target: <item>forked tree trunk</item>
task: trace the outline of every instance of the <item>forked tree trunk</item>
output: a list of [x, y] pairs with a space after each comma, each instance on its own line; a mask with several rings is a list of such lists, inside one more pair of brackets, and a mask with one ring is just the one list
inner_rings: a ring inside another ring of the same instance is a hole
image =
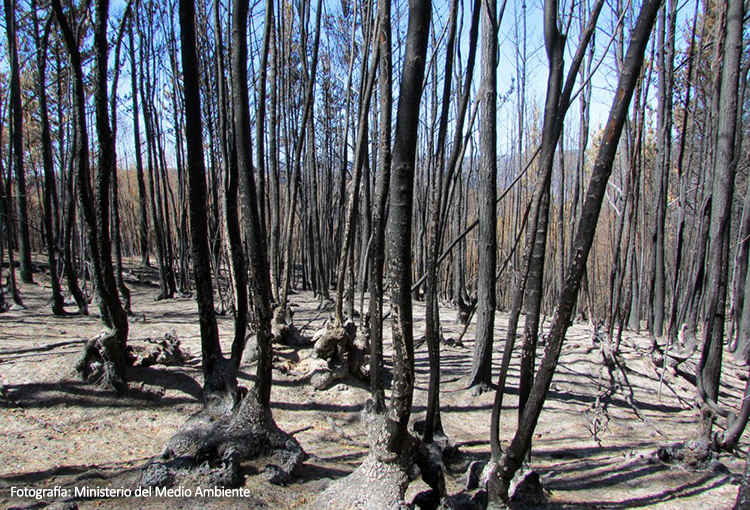
[[[251, 280], [255, 301], [260, 357], [256, 387], [246, 394], [237, 388], [237, 366], [222, 356], [214, 308], [208, 230], [206, 171], [204, 157], [194, 0], [181, 0], [179, 4], [182, 60], [184, 73], [185, 117], [192, 249], [203, 353], [204, 389], [204, 408], [190, 418], [168, 443], [160, 459], [151, 461], [142, 472], [141, 485], [162, 486], [176, 476], [185, 474], [185, 460], [189, 459], [191, 478], [214, 486], [233, 487], [242, 483], [239, 471], [241, 461], [262, 455], [272, 455], [275, 461], [266, 470], [267, 479], [273, 483], [286, 483], [304, 458], [304, 452], [294, 438], [280, 430], [273, 420], [270, 409], [270, 280], [260, 233], [252, 166], [248, 157], [249, 147], [237, 148], [238, 169], [247, 181], [248, 239], [251, 252]], [[248, 1], [238, 1], [233, 8], [233, 42], [237, 44], [233, 62], [233, 79], [247, 79], [247, 51], [246, 40]], [[248, 93], [246, 87], [241, 87], [239, 91], [235, 89], [235, 131], [239, 145], [250, 142]], [[215, 467], [194, 470], [205, 463]]]
[[[108, 0], [98, 0], [96, 6], [96, 17], [94, 27], [96, 130], [99, 142], [98, 171], [96, 177], [95, 208], [90, 187], [89, 147], [85, 106], [85, 92], [80, 51], [74, 34], [63, 11], [59, 0], [53, 0], [52, 5], [70, 55], [72, 70], [74, 74], [74, 108], [77, 119], [76, 126], [78, 144], [76, 180], [87, 231], [89, 249], [93, 264], [95, 290], [103, 322], [111, 331], [89, 341], [76, 365], [76, 369], [82, 377], [100, 379], [105, 386], [122, 393], [127, 390], [125, 375], [125, 353], [128, 330], [128, 320], [119, 298], [112, 265], [111, 242], [109, 229], [111, 170], [114, 163], [114, 143], [110, 127], [107, 106], [107, 79], [108, 45], [106, 36], [109, 5]], [[95, 368], [100, 362], [101, 374]]]
[[[33, 283], [33, 273], [29, 230], [28, 207], [24, 161], [23, 118], [20, 71], [17, 44], [16, 0], [4, 0], [4, 5], [10, 62], [10, 83], [11, 135], [11, 142], [13, 146], [13, 169], [16, 187], [18, 223], [18, 242], [20, 262], [20, 274], [22, 283]], [[13, 247], [9, 245], [9, 254]]]
[[556, 368], [563, 342], [577, 298], [581, 282], [593, 241], [603, 200], [620, 138], [627, 116], [631, 100], [639, 78], [645, 52], [660, 4], [660, 0], [647, 0], [643, 3], [631, 36], [631, 40], [620, 77], [614, 101], [590, 179], [576, 236], [572, 246], [574, 253], [571, 265], [567, 269], [565, 281], [556, 309], [539, 371], [533, 385], [516, 434], [490, 477], [488, 491], [491, 502], [507, 501], [510, 482], [519, 468], [527, 452]]
[[37, 57], [38, 78], [37, 79], [39, 108], [41, 121], [42, 155], [44, 174], [44, 220], [52, 296], [52, 310], [54, 315], [61, 315], [65, 314], [64, 305], [64, 299], [62, 294], [58, 272], [56, 238], [56, 232], [53, 226], [53, 195], [55, 191], [55, 178], [53, 164], [52, 146], [46, 88], [46, 60], [51, 18], [45, 25], [43, 34], [40, 38], [36, 1], [32, 0], [31, 7], [36, 44], [39, 51]]
[[[588, 46], [593, 36], [598, 18], [604, 4], [603, 0], [599, 0], [595, 5], [583, 33], [566, 78], [564, 85], [560, 91], [560, 82], [562, 70], [561, 36], [557, 30], [555, 20], [547, 29], [552, 71], [549, 78], [550, 110], [546, 112], [543, 144], [538, 151], [543, 154], [541, 165], [543, 174], [542, 180], [530, 203], [527, 242], [521, 268], [520, 282], [514, 293], [502, 357], [501, 364], [491, 418], [491, 449], [494, 463], [500, 460], [499, 423], [508, 372], [516, 338], [516, 331], [527, 282], [534, 262], [536, 278], [540, 278], [543, 267], [544, 243], [537, 249], [537, 237], [540, 223], [540, 211], [545, 194], [545, 181], [551, 179], [555, 145], [561, 135], [565, 114], [569, 108], [574, 86]], [[525, 404], [532, 383], [541, 301], [541, 292], [531, 294], [531, 315], [536, 312], [535, 318], [529, 317], [525, 331], [525, 343], [521, 362], [522, 372], [520, 393]], [[548, 16], [557, 17], [557, 7], [553, 1], [545, 7], [551, 11]], [[542, 229], [542, 237], [546, 237], [546, 230]], [[546, 21], [553, 21], [546, 17]]]
[[390, 406], [384, 417], [375, 420], [371, 430], [373, 441], [370, 454], [361, 466], [348, 477], [331, 485], [315, 502], [317, 508], [350, 508], [355, 505], [359, 508], [391, 508], [402, 503], [408, 479], [404, 466], [411, 461], [407, 428], [411, 410], [414, 385], [414, 353], [411, 290], [412, 232], [411, 228], [413, 204], [414, 176], [420, 104], [429, 32], [431, 5], [430, 0], [410, 0], [409, 19], [394, 142], [388, 225], [388, 253], [393, 323], [394, 377]]

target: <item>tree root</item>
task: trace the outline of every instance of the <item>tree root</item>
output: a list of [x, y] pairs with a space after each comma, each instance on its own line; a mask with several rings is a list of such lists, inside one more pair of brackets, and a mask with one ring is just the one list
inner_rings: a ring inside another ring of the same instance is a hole
[[278, 306], [274, 311], [273, 319], [271, 323], [273, 338], [278, 342], [285, 345], [296, 347], [308, 346], [311, 342], [306, 336], [302, 335], [298, 328], [292, 323], [293, 313], [292, 308], [284, 309]]
[[690, 470], [702, 471], [710, 469], [716, 461], [716, 448], [712, 441], [704, 438], [698, 438], [679, 443], [667, 445], [663, 445], [658, 448], [656, 453], [660, 461], [667, 464], [677, 465]]
[[171, 330], [165, 334], [162, 340], [153, 340], [148, 337], [145, 341], [145, 345], [128, 345], [127, 350], [128, 361], [130, 365], [148, 367], [156, 364], [168, 366], [175, 365], [183, 365], [190, 357], [190, 352], [181, 348], [181, 343], [174, 330]]
[[358, 336], [355, 322], [347, 321], [345, 325], [341, 327], [329, 324], [318, 330], [313, 337], [313, 355], [317, 358], [327, 362], [327, 366], [322, 369], [318, 368], [311, 378], [312, 384], [318, 389], [326, 389], [339, 380], [343, 379], [350, 374], [365, 382], [369, 382], [368, 344], [366, 335]]
[[362, 464], [350, 475], [331, 484], [318, 498], [313, 505], [313, 509], [370, 510], [399, 510], [408, 508], [404, 499], [404, 495], [410, 480], [405, 466], [398, 462], [386, 462], [379, 460], [374, 453], [370, 453]]
[[81, 380], [91, 383], [100, 384], [103, 388], [111, 389], [119, 393], [124, 393], [128, 389], [124, 371], [126, 358], [125, 343], [119, 338], [116, 330], [101, 333], [86, 343], [82, 352], [76, 361], [74, 367]]
[[497, 501], [492, 502], [488, 505], [488, 492], [490, 482], [500, 483], [499, 474], [500, 466], [494, 462], [475, 461], [470, 463], [465, 474], [459, 480], [459, 484], [463, 486], [464, 491], [459, 499], [468, 500], [470, 492], [479, 489], [472, 499], [473, 503], [465, 504], [461, 507], [498, 508], [514, 508], [545, 507], [548, 501], [548, 490], [543, 487], [542, 480], [538, 473], [525, 463], [515, 475], [508, 486], [507, 497], [507, 502]]
[[243, 400], [236, 411], [223, 416], [213, 414], [205, 408], [192, 416], [168, 442], [160, 458], [151, 460], [143, 469], [141, 475], [141, 485], [148, 486], [170, 487], [179, 484], [195, 484], [204, 486], [237, 487], [241, 485], [240, 464], [246, 460], [260, 458], [265, 462], [264, 470], [266, 479], [272, 484], [284, 484], [291, 480], [306, 457], [304, 450], [293, 437], [278, 428], [269, 410], [259, 404], [257, 395], [251, 391]]
[[[458, 452], [458, 447], [445, 433], [439, 419], [438, 419], [433, 432], [433, 440], [430, 444], [432, 448], [436, 448], [439, 455], [440, 462], [442, 470], [445, 470], [445, 466], [442, 461], [442, 459], [455, 456]], [[423, 438], [425, 427], [425, 420], [419, 420], [414, 423], [414, 430], [418, 437]]]
[[473, 397], [477, 397], [485, 393], [493, 391], [492, 385], [482, 382], [468, 388], [469, 393]]
[[444, 473], [445, 467], [442, 461], [443, 451], [436, 442], [428, 444], [409, 434], [406, 438], [401, 456], [397, 456], [384, 450], [379, 444], [385, 415], [374, 413], [370, 401], [363, 412], [363, 418], [371, 445], [370, 452], [364, 462], [349, 476], [333, 483], [321, 494], [313, 505], [313, 509], [355, 509], [360, 510], [399, 509], [414, 508], [403, 499], [409, 484], [420, 476], [432, 490], [417, 495], [415, 502], [420, 508], [455, 509], [456, 505], [447, 492]]

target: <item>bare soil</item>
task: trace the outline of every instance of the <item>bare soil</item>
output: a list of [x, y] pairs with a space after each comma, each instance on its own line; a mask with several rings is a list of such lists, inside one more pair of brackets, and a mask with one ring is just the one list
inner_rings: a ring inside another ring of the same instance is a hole
[[[26, 308], [0, 313], [0, 508], [40, 508], [67, 498], [11, 498], [11, 488], [62, 488], [103, 487], [136, 489], [141, 467], [159, 452], [182, 423], [201, 406], [200, 338], [196, 304], [190, 297], [154, 302], [157, 288], [132, 274], [127, 279], [134, 296], [129, 341], [141, 344], [146, 338], [159, 339], [172, 329], [193, 357], [183, 366], [132, 367], [128, 371], [131, 393], [123, 398], [76, 379], [72, 367], [85, 341], [102, 330], [97, 316], [54, 317], [50, 310], [48, 285], [39, 273], [36, 284], [20, 286]], [[599, 350], [592, 345], [589, 324], [577, 324], [570, 328], [550, 394], [536, 431], [532, 462], [549, 492], [549, 509], [720, 509], [733, 507], [748, 441], [743, 440], [736, 455], [722, 454], [710, 471], [694, 472], [663, 465], [654, 456], [657, 446], [692, 437], [698, 422], [692, 373], [696, 359], [686, 362], [678, 374], [662, 373], [649, 356], [650, 339], [628, 331], [621, 346], [627, 380], [610, 398], [604, 396], [611, 383]], [[310, 386], [307, 360], [312, 349], [277, 346], [272, 397], [274, 418], [283, 430], [293, 433], [309, 455], [296, 481], [284, 487], [272, 486], [262, 477], [262, 466], [248, 465], [244, 470], [246, 488], [253, 494], [246, 498], [73, 498], [80, 508], [305, 508], [331, 480], [346, 477], [365, 457], [368, 445], [360, 414], [369, 393], [365, 385], [350, 378], [322, 392]], [[473, 325], [466, 334], [464, 347], [442, 346], [442, 418], [446, 434], [459, 445], [460, 454], [448, 462], [448, 492], [462, 490], [457, 481], [470, 461], [489, 458], [489, 424], [493, 393], [473, 397], [464, 389], [473, 350]], [[331, 312], [316, 310], [318, 303], [310, 292], [293, 295], [295, 325], [310, 337]], [[744, 382], [738, 376], [745, 371], [726, 356], [721, 401], [737, 410]], [[425, 411], [428, 370], [426, 345], [416, 344], [417, 381], [412, 421], [420, 418]], [[505, 399], [501, 436], [510, 441], [517, 421], [515, 389]], [[441, 309], [445, 338], [459, 335], [453, 308]], [[508, 315], [497, 313], [495, 360], [497, 370]], [[232, 327], [230, 315], [220, 317], [221, 335], [228, 351]], [[415, 338], [422, 337], [424, 306], [415, 302]], [[241, 384], [253, 385], [254, 365], [244, 365]], [[409, 487], [406, 501], [427, 488], [420, 480]], [[510, 388], [517, 386], [517, 364], [510, 370]]]

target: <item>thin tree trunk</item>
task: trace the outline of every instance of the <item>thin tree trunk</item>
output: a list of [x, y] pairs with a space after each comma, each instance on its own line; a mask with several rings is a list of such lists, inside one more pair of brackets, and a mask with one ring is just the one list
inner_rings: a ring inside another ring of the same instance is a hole
[[32, 0], [31, 8], [36, 44], [39, 51], [37, 57], [38, 76], [37, 81], [41, 123], [42, 153], [44, 173], [44, 224], [46, 235], [48, 258], [52, 296], [52, 312], [56, 315], [63, 315], [65, 311], [58, 272], [56, 240], [56, 231], [53, 226], [53, 198], [55, 187], [52, 147], [46, 89], [46, 61], [51, 18], [45, 25], [43, 35], [39, 36], [39, 27], [36, 1]]
[[138, 75], [136, 65], [135, 44], [133, 33], [133, 24], [136, 22], [137, 14], [135, 12], [128, 26], [129, 43], [131, 70], [131, 96], [133, 111], [133, 123], [135, 146], [136, 173], [138, 186], [139, 222], [139, 235], [142, 265], [147, 268], [150, 264], [150, 248], [148, 218], [146, 200], [147, 202], [147, 196], [141, 150], [140, 131], [140, 121], [138, 91]]
[[373, 236], [370, 251], [369, 303], [370, 315], [370, 383], [374, 411], [379, 414], [385, 409], [385, 402], [383, 378], [383, 283], [385, 256], [385, 242], [386, 210], [390, 185], [391, 163], [391, 134], [393, 101], [392, 92], [391, 7], [389, 2], [378, 2], [379, 27], [378, 40], [380, 45], [379, 92], [380, 105], [378, 157], [379, 165], [372, 222]]
[[492, 374], [492, 347], [494, 335], [496, 296], [495, 276], [497, 251], [497, 213], [495, 204], [497, 197], [497, 150], [496, 146], [497, 114], [497, 38], [498, 34], [497, 17], [497, 0], [488, 0], [481, 14], [482, 45], [481, 58], [481, 71], [480, 166], [479, 177], [480, 181], [478, 202], [479, 218], [478, 253], [479, 273], [477, 287], [477, 315], [476, 336], [473, 360], [468, 382], [474, 394], [490, 390]]
[[103, 372], [100, 376], [106, 386], [123, 393], [127, 388], [124, 371], [125, 367], [125, 353], [128, 330], [127, 315], [119, 299], [112, 265], [111, 244], [109, 228], [111, 171], [114, 161], [114, 146], [107, 108], [107, 74], [108, 48], [106, 35], [109, 6], [108, 0], [98, 0], [96, 4], [96, 16], [94, 27], [96, 130], [98, 136], [99, 146], [98, 172], [96, 178], [96, 193], [93, 201], [90, 186], [89, 147], [85, 108], [85, 92], [80, 51], [73, 32], [66, 18], [59, 0], [52, 0], [52, 5], [71, 58], [71, 66], [74, 74], [76, 123], [78, 146], [76, 178], [80, 200], [87, 229], [89, 250], [93, 263], [95, 287], [103, 323], [112, 330], [104, 336], [89, 341], [76, 365], [77, 371], [84, 377], [89, 377], [99, 358], [103, 363]]
[[[251, 142], [249, 103], [247, 85], [247, 19], [249, 7], [249, 0], [238, 0], [233, 7], [233, 18], [232, 37], [233, 47], [232, 62], [233, 98], [237, 161], [240, 178], [245, 184], [244, 206], [249, 213], [245, 218], [248, 243], [251, 293], [254, 305], [256, 335], [259, 355], [257, 369], [257, 391], [260, 405], [265, 408], [270, 408], [270, 402], [272, 379], [272, 344], [273, 336], [271, 332], [271, 283], [262, 225], [260, 223], [260, 212], [250, 152]], [[263, 143], [262, 138], [258, 143]]]
[[620, 75], [617, 91], [591, 176], [576, 236], [572, 246], [575, 254], [567, 271], [564, 287], [559, 298], [539, 371], [535, 380], [518, 429], [489, 482], [489, 497], [491, 502], [507, 501], [510, 482], [519, 468], [527, 452], [559, 358], [565, 333], [568, 327], [592, 244], [603, 200], [632, 97], [638, 81], [648, 42], [660, 4], [660, 0], [646, 0], [642, 6], [633, 30], [623, 70]]
[[[13, 170], [15, 178], [17, 201], [18, 227], [18, 240], [20, 264], [20, 275], [22, 283], [34, 283], [29, 230], [28, 204], [24, 163], [23, 120], [19, 60], [17, 47], [16, 0], [4, 0], [4, 5], [8, 43], [8, 51], [10, 58], [10, 93], [11, 127], [10, 135], [13, 146]], [[12, 245], [8, 245], [9, 252], [13, 249]]]
[[706, 438], [710, 437], [715, 414], [724, 414], [717, 405], [725, 324], [725, 314], [728, 279], [728, 271], [731, 205], [734, 189], [734, 181], [739, 155], [735, 148], [740, 63], [742, 52], [743, 6], [741, 0], [728, 0], [726, 11], [726, 29], [724, 41], [724, 53], [721, 69], [720, 91], [713, 186], [711, 193], [711, 204], [709, 238], [710, 248], [707, 264], [707, 292], [703, 323], [703, 346], [696, 374], [698, 395], [702, 405], [702, 430]]

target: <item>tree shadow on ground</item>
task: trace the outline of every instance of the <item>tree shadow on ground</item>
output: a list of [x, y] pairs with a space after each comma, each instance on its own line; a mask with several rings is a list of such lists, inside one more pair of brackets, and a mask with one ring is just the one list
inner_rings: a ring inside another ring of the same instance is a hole
[[[163, 391], [150, 391], [145, 388], [132, 386], [126, 396], [119, 396], [114, 392], [102, 389], [87, 382], [72, 380], [65, 380], [52, 383], [27, 383], [14, 385], [10, 384], [5, 386], [4, 398], [0, 400], [0, 408], [15, 408], [20, 406], [26, 408], [78, 407], [83, 408], [137, 408], [149, 404], [160, 406], [169, 406], [195, 402], [196, 398], [188, 392], [189, 397], [163, 397]], [[193, 379], [181, 374], [184, 378]]]
[[199, 401], [202, 399], [202, 387], [193, 377], [178, 370], [170, 370], [165, 368], [145, 367], [134, 367], [128, 368], [126, 373], [129, 381], [132, 383], [140, 382], [147, 385], [159, 387], [169, 390], [175, 390], [188, 395]]

